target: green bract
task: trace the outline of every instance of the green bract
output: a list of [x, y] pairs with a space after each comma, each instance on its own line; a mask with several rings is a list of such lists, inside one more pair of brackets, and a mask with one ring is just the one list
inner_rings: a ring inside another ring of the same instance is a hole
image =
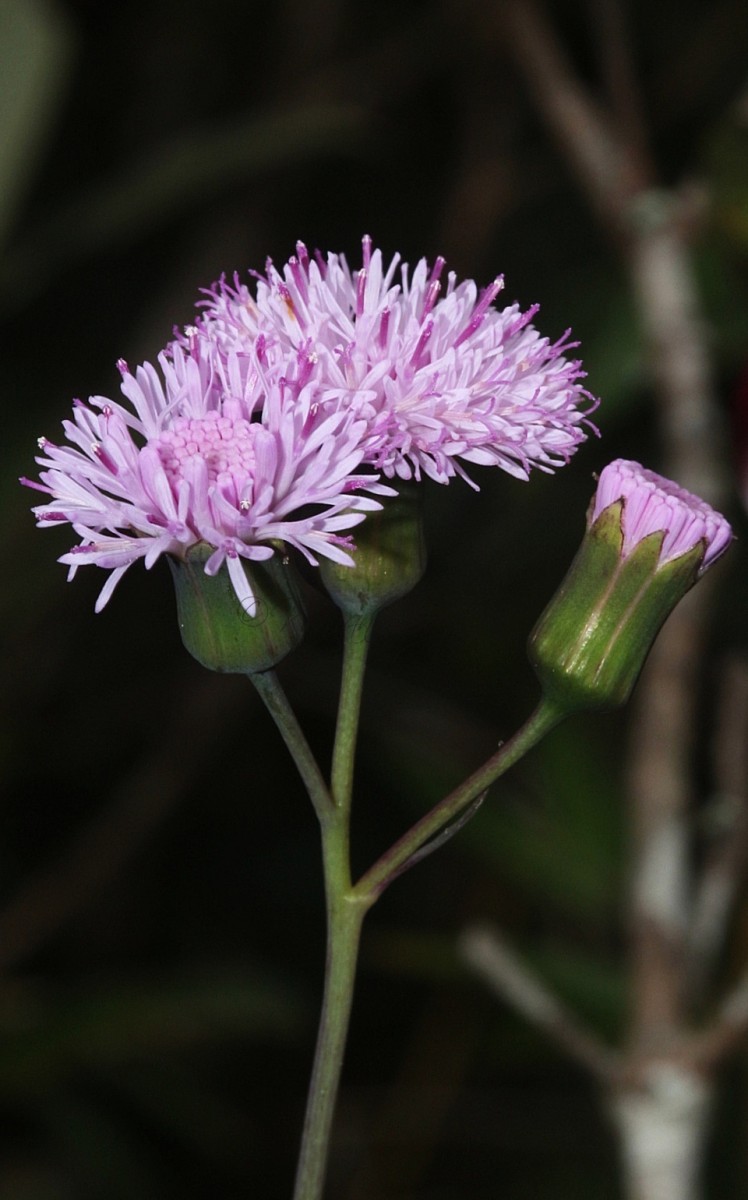
[[661, 565], [660, 556], [664, 532], [648, 534], [623, 558], [622, 500], [608, 506], [591, 525], [563, 583], [539, 619], [529, 639], [529, 656], [548, 699], [567, 712], [584, 708], [612, 708], [626, 703], [656, 636], [668, 615], [696, 581], [706, 550], [701, 540], [691, 550]]
[[356, 565], [349, 567], [327, 560], [320, 560], [319, 568], [321, 579], [337, 606], [350, 616], [372, 614], [410, 592], [423, 575], [426, 564], [426, 550], [423, 529], [421, 495], [419, 485], [403, 486], [397, 496], [385, 499], [381, 511], [371, 513], [355, 532], [356, 549], [353, 553]]
[[214, 550], [204, 543], [188, 549], [184, 559], [168, 558], [175, 585], [180, 632], [186, 649], [206, 668], [223, 673], [255, 673], [271, 669], [300, 643], [305, 629], [304, 613], [292, 565], [278, 552], [266, 560], [243, 564], [245, 571], [250, 573], [252, 590], [257, 606], [255, 615], [250, 617], [239, 601], [227, 571], [222, 569], [214, 576], [205, 575], [204, 565]]

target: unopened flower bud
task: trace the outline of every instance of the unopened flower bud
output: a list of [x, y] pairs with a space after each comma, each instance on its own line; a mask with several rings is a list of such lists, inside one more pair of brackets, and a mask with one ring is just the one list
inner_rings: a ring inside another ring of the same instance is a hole
[[299, 644], [304, 634], [305, 622], [303, 609], [292, 566], [280, 552], [262, 561], [242, 562], [242, 568], [251, 579], [251, 603], [242, 604], [225, 565], [213, 576], [205, 574], [205, 564], [213, 552], [212, 547], [199, 544], [190, 548], [183, 559], [168, 556], [176, 592], [179, 626], [184, 645], [195, 659], [210, 670], [227, 673], [257, 673], [272, 668]]
[[567, 712], [575, 709], [614, 707], [626, 703], [660, 627], [681, 598], [728, 547], [733, 537], [727, 520], [699, 498], [635, 462], [617, 460], [603, 469], [589, 513], [586, 535], [566, 577], [530, 636], [528, 653], [548, 699]]
[[372, 614], [410, 592], [423, 575], [426, 563], [426, 552], [422, 518], [420, 488], [416, 485], [402, 485], [397, 495], [383, 500], [382, 510], [369, 514], [355, 532], [354, 566], [347, 566], [328, 560], [320, 560], [319, 570], [322, 581], [334, 601], [343, 612], [352, 616]]

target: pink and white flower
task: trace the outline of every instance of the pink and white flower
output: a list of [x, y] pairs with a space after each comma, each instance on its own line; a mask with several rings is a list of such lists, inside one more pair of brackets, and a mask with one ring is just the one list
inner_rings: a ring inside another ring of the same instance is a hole
[[419, 479], [422, 473], [442, 483], [465, 471], [462, 463], [498, 466], [524, 480], [533, 466], [548, 471], [566, 463], [592, 427], [588, 419], [597, 402], [581, 385], [581, 363], [564, 355], [575, 346], [566, 334], [554, 344], [540, 335], [531, 323], [538, 306], [523, 313], [516, 303], [500, 310], [493, 305], [504, 284], [499, 277], [480, 293], [472, 280], [458, 283], [453, 272], [444, 276], [444, 259], [437, 258], [432, 268], [422, 259], [411, 274], [397, 254], [385, 268], [381, 251], [363, 238], [363, 267], [353, 272], [343, 255], [310, 256], [303, 242], [280, 272], [269, 262], [264, 277], [258, 276], [254, 291], [235, 276], [232, 283], [224, 278], [207, 292], [197, 330], [224, 348], [247, 353], [259, 338], [270, 363], [302, 351], [318, 359], [317, 375], [323, 402], [330, 410], [354, 403], [367, 421], [364, 459], [390, 478]]
[[125, 570], [139, 558], [150, 568], [163, 553], [182, 557], [198, 542], [211, 548], [205, 570], [213, 576], [225, 564], [240, 600], [252, 613], [254, 600], [244, 563], [270, 557], [279, 542], [296, 547], [314, 563], [319, 556], [352, 566], [350, 530], [381, 504], [373, 496], [394, 494], [378, 477], [407, 480], [425, 475], [441, 483], [466, 473], [466, 464], [495, 465], [524, 480], [533, 466], [549, 471], [568, 461], [591, 427], [588, 416], [597, 403], [581, 385], [581, 365], [564, 354], [574, 346], [566, 335], [553, 345], [532, 327], [535, 310], [494, 307], [504, 281], [497, 279], [480, 294], [474, 281], [458, 282], [439, 257], [431, 268], [422, 259], [411, 274], [397, 254], [386, 268], [381, 253], [364, 237], [362, 268], [352, 272], [343, 255], [310, 256], [302, 243], [280, 273], [269, 263], [253, 290], [238, 280], [222, 281], [208, 291], [201, 316], [157, 361], [131, 372], [121, 363], [124, 404], [98, 396], [75, 404], [73, 419], [63, 422], [67, 445], [40, 439], [41, 482], [22, 481], [50, 498], [34, 510], [40, 525], [70, 523], [81, 541], [62, 557], [72, 574], [89, 562], [111, 571], [96, 606], [102, 609]]
[[204, 570], [214, 576], [225, 563], [237, 595], [249, 614], [254, 616], [254, 601], [244, 562], [270, 558], [278, 541], [295, 547], [315, 564], [319, 555], [351, 565], [352, 540], [343, 534], [381, 504], [357, 490], [388, 494], [393, 490], [377, 483], [377, 475], [359, 473], [364, 423], [353, 408], [326, 409], [318, 404], [313, 360], [303, 352], [295, 354], [284, 375], [265, 370], [256, 355], [218, 354], [199, 341], [190, 349], [178, 346], [159, 356], [160, 371], [147, 362], [133, 373], [120, 361], [124, 404], [99, 396], [74, 404], [73, 419], [63, 422], [67, 445], [39, 439], [41, 482], [21, 481], [50, 497], [34, 510], [40, 526], [70, 523], [81, 541], [59, 560], [69, 565], [71, 578], [79, 566], [92, 563], [111, 572], [96, 604], [97, 612], [105, 606], [122, 574], [139, 558], [150, 568], [164, 552], [179, 557], [201, 542], [213, 548]]

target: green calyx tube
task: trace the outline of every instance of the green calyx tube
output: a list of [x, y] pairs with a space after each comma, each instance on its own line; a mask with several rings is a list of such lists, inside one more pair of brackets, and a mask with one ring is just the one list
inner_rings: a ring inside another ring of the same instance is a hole
[[565, 712], [588, 708], [613, 708], [624, 704], [628, 699], [652, 645], [666, 618], [697, 580], [706, 549], [702, 541], [679, 557], [660, 563], [664, 533], [651, 533], [623, 556], [622, 505], [620, 501], [609, 505], [588, 528], [581, 546], [564, 581], [538, 621], [529, 638], [528, 654], [548, 699]]
[[168, 557], [176, 592], [179, 628], [185, 647], [196, 660], [210, 670], [226, 673], [256, 673], [271, 669], [291, 652], [302, 640], [305, 629], [305, 617], [293, 567], [280, 550], [265, 560], [242, 563], [253, 593], [255, 610], [252, 616], [239, 600], [224, 564], [215, 576], [206, 575], [204, 567], [214, 548], [199, 543], [188, 550], [184, 558]]
[[397, 496], [385, 499], [381, 510], [370, 514], [355, 530], [356, 550], [352, 553], [356, 563], [351, 567], [325, 560], [320, 561], [319, 570], [324, 586], [338, 607], [348, 616], [371, 615], [410, 592], [423, 575], [426, 564], [426, 549], [423, 528], [421, 491], [418, 485], [403, 485]]

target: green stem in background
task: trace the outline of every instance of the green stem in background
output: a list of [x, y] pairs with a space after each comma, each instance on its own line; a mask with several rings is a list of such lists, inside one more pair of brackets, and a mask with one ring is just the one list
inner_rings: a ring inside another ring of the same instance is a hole
[[515, 735], [465, 781], [414, 824], [358, 881], [353, 893], [371, 905], [395, 878], [421, 857], [429, 842], [444, 832], [451, 822], [456, 821], [490, 786], [548, 733], [566, 714], [553, 703], [543, 698], [535, 711]]
[[324, 822], [334, 806], [327, 786], [302, 730], [274, 670], [251, 672], [248, 676], [272, 717], [300, 774], [320, 822]]
[[334, 802], [341, 809], [349, 810], [351, 802], [354, 766], [364, 675], [376, 610], [360, 614], [344, 613], [345, 636], [342, 675], [332, 767], [331, 789]]

